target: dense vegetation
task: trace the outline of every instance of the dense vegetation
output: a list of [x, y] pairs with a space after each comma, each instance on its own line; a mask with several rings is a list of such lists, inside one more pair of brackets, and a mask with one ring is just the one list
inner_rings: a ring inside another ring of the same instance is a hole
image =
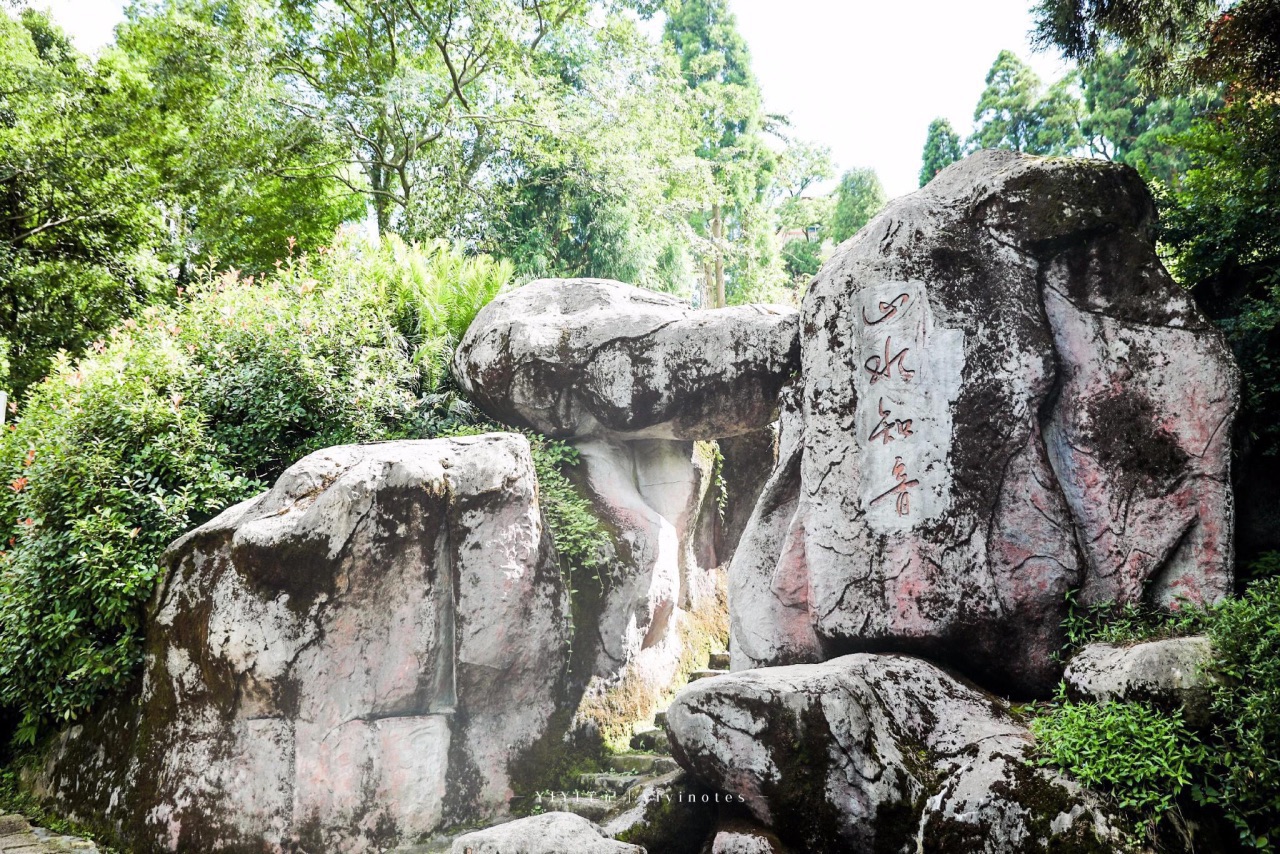
[[413, 242], [445, 238], [511, 260], [521, 278], [543, 275], [607, 276], [697, 297], [704, 306], [765, 299], [790, 300], [813, 260], [778, 251], [778, 232], [799, 228], [820, 246], [824, 207], [795, 204], [833, 171], [827, 151], [791, 136], [785, 117], [765, 114], [747, 50], [724, 0], [670, 0], [659, 42], [640, 29], [651, 3], [574, 0], [476, 0], [431, 5], [415, 0], [351, 0], [332, 6], [311, 0], [134, 0], [113, 44], [94, 59], [81, 55], [43, 12], [0, 12], [0, 349], [10, 365], [9, 390], [21, 394], [44, 375], [59, 349], [77, 355], [121, 318], [172, 300], [206, 266], [261, 275], [285, 252], [288, 238], [302, 254], [330, 241], [336, 225], [364, 220], [369, 230]]
[[290, 257], [264, 278], [210, 272], [197, 276], [175, 306], [154, 306], [119, 324], [77, 361], [60, 355], [49, 377], [33, 389], [0, 439], [0, 465], [7, 488], [0, 492], [0, 524], [8, 534], [0, 549], [0, 702], [21, 715], [17, 739], [30, 743], [43, 725], [83, 713], [103, 690], [126, 683], [138, 659], [141, 612], [157, 581], [156, 557], [176, 536], [237, 500], [250, 497], [305, 453], [335, 444], [440, 433], [466, 416], [449, 393], [443, 361], [478, 309], [510, 279], [510, 266], [481, 256], [468, 258], [444, 244], [411, 248], [391, 237], [376, 251], [347, 237], [312, 256]]
[[1274, 831], [1280, 824], [1280, 655], [1280, 576], [1254, 582], [1243, 596], [1206, 608], [1187, 607], [1172, 613], [1134, 604], [1123, 608], [1101, 605], [1076, 609], [1066, 625], [1070, 648], [1097, 641], [1121, 644], [1196, 633], [1206, 633], [1214, 645], [1211, 723], [1198, 729], [1184, 722], [1180, 713], [1159, 709], [1146, 702], [1076, 703], [1061, 695], [1032, 721], [1043, 762], [1065, 768], [1083, 782], [1115, 798], [1119, 805], [1133, 812], [1143, 837], [1168, 840], [1187, 833], [1187, 813], [1221, 817], [1236, 831], [1243, 848], [1270, 851], [1280, 845]]
[[[0, 385], [15, 401], [0, 444], [0, 704], [19, 742], [30, 743], [135, 676], [143, 606], [157, 583], [156, 557], [178, 534], [258, 490], [305, 453], [333, 443], [465, 433], [488, 428], [453, 386], [446, 360], [474, 314], [503, 287], [541, 275], [603, 275], [685, 295], [703, 307], [766, 299], [795, 300], [832, 246], [862, 227], [886, 202], [873, 170], [837, 171], [826, 148], [794, 137], [784, 116], [769, 115], [726, 0], [457, 0], [134, 0], [113, 44], [93, 59], [78, 52], [46, 15], [1, 1], [0, 72]], [[1149, 183], [1162, 209], [1162, 242], [1170, 268], [1228, 335], [1246, 379], [1237, 440], [1242, 595], [1210, 610], [1084, 610], [1067, 626], [1072, 645], [1206, 631], [1214, 641], [1218, 683], [1212, 725], [1200, 729], [1140, 702], [1099, 706], [1060, 699], [1035, 710], [1042, 757], [1123, 803], [1156, 839], [1183, 826], [1183, 810], [1224, 818], [1247, 848], [1275, 849], [1280, 818], [1280, 268], [1280, 6], [1274, 0], [1039, 1], [1039, 40], [1079, 63], [1072, 75], [1046, 85], [1011, 51], [996, 56], [965, 136], [941, 118], [927, 128], [920, 184], [978, 146], [1106, 158], [1132, 165]], [[602, 530], [564, 474], [576, 462], [570, 448], [531, 435], [543, 503], [567, 571], [598, 574]], [[661, 38], [647, 37], [643, 21], [661, 12]]]

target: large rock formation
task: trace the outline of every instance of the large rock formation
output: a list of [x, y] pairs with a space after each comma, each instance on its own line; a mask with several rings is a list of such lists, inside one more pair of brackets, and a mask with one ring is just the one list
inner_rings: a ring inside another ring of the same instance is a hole
[[562, 705], [568, 653], [568, 600], [541, 517], [529, 448], [522, 436], [497, 434], [471, 438], [338, 447], [312, 454], [290, 468], [269, 492], [230, 509], [174, 544], [164, 558], [169, 570], [148, 633], [145, 683], [137, 720], [68, 731], [48, 762], [39, 789], [66, 811], [101, 825], [106, 819], [138, 851], [315, 850], [342, 852], [380, 850], [443, 825], [502, 813], [511, 795], [512, 768]]
[[809, 852], [990, 852], [1087, 852], [1109, 850], [1120, 840], [1102, 803], [1059, 774], [1038, 767], [1031, 753], [1031, 736], [998, 699], [966, 686], [929, 663], [907, 657], [855, 654], [824, 663], [765, 668], [698, 680], [680, 692], [666, 715], [676, 760], [706, 782], [744, 800], [756, 819], [778, 833], [784, 843]]
[[[589, 698], [610, 707], [609, 691], [628, 690], [626, 705], [643, 711], [671, 681], [686, 651], [676, 629], [687, 614], [704, 623], [717, 605], [715, 568], [728, 561], [773, 459], [773, 430], [778, 393], [799, 365], [796, 311], [755, 305], [697, 312], [675, 298], [610, 280], [539, 280], [500, 296], [480, 311], [457, 350], [452, 368], [461, 386], [490, 417], [570, 441], [583, 461], [580, 482], [599, 516], [616, 536], [604, 593], [585, 635], [596, 648]], [[729, 439], [723, 466], [716, 465], [715, 439]], [[721, 508], [717, 485], [728, 485], [729, 508]]]
[[1137, 173], [1127, 167], [1097, 161], [1035, 158], [988, 150], [950, 167], [922, 190], [894, 202], [825, 264], [806, 294], [801, 320], [802, 371], [791, 416], [784, 418], [780, 458], [730, 570], [735, 668], [822, 659], [857, 650], [912, 651], [948, 662], [995, 688], [1042, 694], [1056, 681], [1066, 592], [1079, 588], [1081, 601], [1215, 601], [1231, 588], [1232, 510], [1228, 477], [1230, 428], [1237, 402], [1237, 374], [1224, 342], [1160, 265], [1154, 246], [1155, 208]]

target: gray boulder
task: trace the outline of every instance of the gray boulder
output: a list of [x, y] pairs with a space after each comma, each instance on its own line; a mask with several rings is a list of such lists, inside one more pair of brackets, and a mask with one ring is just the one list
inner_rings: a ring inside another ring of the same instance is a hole
[[775, 416], [777, 392], [798, 366], [797, 314], [789, 309], [751, 305], [698, 312], [674, 297], [617, 282], [597, 279], [538, 280], [498, 297], [481, 310], [457, 349], [452, 369], [464, 389], [488, 414], [508, 424], [529, 427], [558, 438], [617, 433], [629, 438], [712, 439], [737, 435], [768, 426]]
[[1169, 711], [1182, 710], [1185, 721], [1201, 727], [1209, 722], [1213, 689], [1217, 681], [1212, 669], [1212, 644], [1206, 636], [1194, 636], [1153, 641], [1124, 646], [1101, 643], [1087, 645], [1073, 656], [1066, 667], [1063, 680], [1072, 699], [1091, 702], [1132, 701], [1147, 702]]
[[463, 835], [453, 842], [450, 854], [645, 854], [644, 848], [605, 837], [598, 826], [575, 814], [563, 812], [550, 812], [513, 821]]
[[1137, 172], [1116, 163], [983, 151], [947, 169], [920, 191], [894, 201], [826, 263], [806, 293], [801, 316], [801, 368], [795, 411], [774, 475], [757, 506], [730, 573], [734, 623], [765, 628], [735, 636], [735, 667], [814, 661], [857, 650], [909, 651], [947, 662], [991, 686], [1023, 694], [1048, 694], [1061, 672], [1051, 656], [1061, 645], [1066, 592], [1078, 588], [1082, 602], [1215, 601], [1232, 589], [1232, 533], [1229, 439], [1238, 398], [1238, 373], [1223, 339], [1161, 266], [1154, 246], [1155, 207]]
[[907, 657], [854, 654], [823, 663], [742, 671], [692, 683], [678, 694], [666, 715], [675, 759], [706, 783], [744, 800], [755, 819], [778, 834], [785, 844], [810, 852], [1008, 852], [1109, 850], [1119, 839], [1112, 819], [1099, 800], [1066, 778], [1036, 765], [1029, 732], [998, 699], [963, 684], [927, 662]]
[[788, 854], [787, 850], [775, 835], [746, 821], [723, 821], [718, 828], [712, 844], [711, 854]]
[[112, 823], [136, 851], [302, 849], [349, 852], [384, 849], [447, 824], [501, 815], [512, 794], [513, 768], [563, 706], [568, 655], [568, 599], [540, 513], [527, 440], [511, 433], [468, 438], [338, 447], [311, 454], [286, 471], [270, 491], [232, 508], [175, 543], [164, 556], [168, 571], [148, 631], [145, 679], [135, 719], [67, 731], [53, 751], [36, 788], [63, 811]]

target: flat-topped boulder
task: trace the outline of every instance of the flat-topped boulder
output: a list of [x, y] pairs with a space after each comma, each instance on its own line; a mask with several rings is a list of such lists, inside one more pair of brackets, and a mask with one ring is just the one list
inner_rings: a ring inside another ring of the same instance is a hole
[[824, 264], [804, 298], [801, 321], [802, 367], [791, 415], [783, 418], [782, 453], [730, 569], [736, 667], [814, 661], [860, 650], [913, 652], [944, 661], [995, 689], [1045, 696], [1057, 681], [1067, 591], [1079, 590], [1081, 602], [1213, 602], [1232, 587], [1231, 427], [1238, 401], [1238, 373], [1223, 339], [1163, 268], [1154, 248], [1155, 207], [1138, 173], [1117, 163], [984, 151], [946, 169], [925, 188], [893, 202]]
[[[1110, 851], [1121, 839], [1114, 820], [1100, 800], [1059, 774], [1036, 764], [1029, 730], [1012, 716], [1003, 701], [960, 682], [932, 664], [908, 657], [856, 654], [821, 663], [742, 671], [692, 683], [678, 694], [666, 715], [674, 756], [680, 764], [709, 785], [743, 801], [755, 819], [798, 851], [862, 853], [919, 851], [960, 852]], [[725, 840], [725, 851], [769, 851], [762, 841]]]
[[1103, 703], [1135, 701], [1149, 703], [1170, 712], [1180, 711], [1188, 722], [1199, 727], [1209, 723], [1214, 689], [1221, 677], [1214, 669], [1212, 643], [1206, 635], [1154, 640], [1125, 646], [1103, 643], [1087, 644], [1070, 659], [1062, 678], [1069, 696], [1074, 700]]
[[531, 428], [557, 438], [617, 433], [626, 438], [709, 439], [740, 435], [765, 427], [775, 418], [777, 392], [799, 366], [796, 311], [772, 306], [744, 306], [698, 311], [672, 296], [613, 281], [596, 279], [543, 279], [499, 296], [479, 312], [456, 351], [452, 370], [465, 391], [488, 415], [507, 424]]
[[564, 812], [548, 812], [465, 834], [454, 841], [451, 848], [451, 854], [645, 854], [645, 848], [610, 839], [604, 835], [598, 826], [576, 814]]
[[528, 441], [512, 433], [476, 437], [336, 447], [314, 453], [289, 468], [270, 491], [230, 509], [175, 543], [163, 558], [168, 570], [148, 627], [145, 680], [137, 709], [108, 711], [96, 726], [74, 727], [56, 745], [35, 788], [61, 811], [116, 830], [134, 851], [314, 850], [349, 852], [384, 850], [447, 825], [501, 815], [507, 810], [515, 767], [563, 706], [569, 650], [568, 598], [540, 512]]

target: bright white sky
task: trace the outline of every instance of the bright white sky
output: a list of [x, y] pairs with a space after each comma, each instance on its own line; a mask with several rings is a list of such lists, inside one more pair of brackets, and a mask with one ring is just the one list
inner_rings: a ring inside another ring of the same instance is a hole
[[[875, 167], [891, 197], [915, 190], [927, 125], [935, 117], [944, 115], [963, 136], [971, 129], [973, 108], [984, 85], [984, 76], [1000, 49], [1011, 49], [1030, 62], [1044, 80], [1056, 79], [1067, 68], [1053, 55], [1033, 55], [1028, 45], [1031, 0], [891, 0], [729, 0], [750, 48], [769, 111], [790, 114], [796, 135], [830, 146], [839, 169], [863, 166]], [[92, 52], [110, 40], [114, 26], [122, 19], [124, 0], [35, 0], [33, 5], [50, 7], [81, 49]]]

